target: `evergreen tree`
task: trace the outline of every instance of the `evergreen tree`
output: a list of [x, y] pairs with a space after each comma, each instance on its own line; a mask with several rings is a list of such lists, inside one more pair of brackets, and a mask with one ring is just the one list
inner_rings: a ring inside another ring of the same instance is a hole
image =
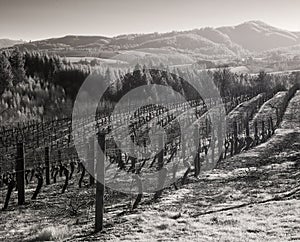
[[25, 62], [22, 54], [18, 49], [14, 49], [14, 50], [11, 54], [10, 58], [9, 59], [12, 69], [13, 77], [13, 84], [15, 85], [25, 80], [26, 78], [25, 72], [24, 65]]
[[13, 76], [10, 63], [8, 60], [8, 59], [5, 54], [6, 53], [1, 53], [0, 56], [0, 95], [2, 95], [5, 89], [8, 85], [13, 80]]
[[257, 88], [259, 92], [266, 92], [271, 81], [270, 74], [269, 76], [266, 72], [262, 71], [261, 71], [257, 77], [255, 81], [256, 81]]
[[112, 70], [108, 67], [106, 70], [104, 78], [105, 78], [105, 84], [108, 86], [112, 84], [114, 80], [114, 76]]
[[134, 71], [138, 71], [142, 70], [142, 68], [140, 64], [138, 63], [137, 63], [134, 68]]

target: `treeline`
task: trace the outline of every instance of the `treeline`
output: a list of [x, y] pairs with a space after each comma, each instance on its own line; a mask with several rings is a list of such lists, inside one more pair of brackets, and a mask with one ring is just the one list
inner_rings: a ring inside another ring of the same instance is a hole
[[25, 73], [23, 56], [22, 55], [19, 51], [15, 50], [10, 54], [4, 52], [0, 54], [0, 94], [3, 94], [5, 90], [8, 86], [16, 85], [17, 83], [21, 82], [26, 79]]
[[69, 63], [57, 56], [50, 56], [46, 54], [42, 54], [38, 52], [31, 53], [27, 52], [24, 54], [25, 62], [25, 66], [26, 74], [32, 77], [36, 77], [64, 88], [67, 96], [72, 100], [74, 100], [80, 87], [88, 75], [91, 70], [83, 66], [78, 66], [74, 67]]
[[275, 75], [265, 73], [267, 72], [262, 71], [257, 75], [243, 74], [239, 74], [231, 72], [229, 68], [221, 68], [213, 72], [209, 71], [210, 76], [212, 77], [216, 86], [217, 86], [221, 96], [235, 96], [248, 93], [250, 92], [254, 93], [258, 93], [274, 91], [274, 92], [282, 90], [286, 90], [293, 76]]
[[[203, 70], [197, 68], [197, 65], [188, 68], [170, 68], [162, 64], [146, 66], [137, 64], [133, 69], [118, 68], [106, 67], [108, 66], [88, 67], [85, 65], [73, 65], [57, 56], [50, 56], [36, 52], [37, 53], [25, 53], [25, 67], [27, 76], [38, 77], [42, 79], [51, 82], [64, 88], [67, 96], [74, 102], [78, 91], [84, 81], [91, 72], [96, 72], [99, 79], [99, 83], [103, 82], [107, 84], [111, 85], [110, 92], [119, 93], [114, 95], [113, 100], [118, 96], [123, 95], [129, 90], [128, 87], [137, 81], [136, 78], [143, 78], [138, 81], [144, 84], [149, 83], [157, 83], [157, 81], [145, 80], [151, 76], [147, 72], [145, 76], [145, 70], [150, 69], [157, 69], [169, 72], [189, 82], [200, 81], [204, 91], [213, 88], [203, 81], [205, 75]], [[239, 74], [233, 73], [227, 68], [221, 68], [214, 71], [207, 71], [207, 73], [213, 81], [219, 91], [221, 96], [236, 96], [251, 92], [265, 92], [275, 88], [278, 89], [284, 89], [285, 83], [284, 77], [270, 75], [262, 72], [258, 75]], [[132, 73], [140, 71], [140, 76]]]
[[[142, 66], [138, 64], [133, 69], [118, 68], [114, 68], [103, 66], [99, 66], [95, 68], [89, 67], [85, 65], [73, 65], [57, 56], [50, 56], [36, 52], [37, 53], [24, 53], [26, 76], [38, 77], [42, 80], [46, 80], [65, 89], [67, 96], [74, 102], [78, 91], [84, 81], [91, 72], [97, 73], [97, 78], [99, 78], [99, 83], [103, 82], [111, 86], [110, 93], [114, 92], [114, 97], [124, 95], [132, 84], [138, 82], [145, 84], [153, 83], [157, 83], [157, 80], [151, 80], [151, 75], [144, 70], [162, 70], [171, 73], [179, 79], [179, 77], [188, 82], [195, 82], [195, 80], [200, 81], [204, 91], [212, 88], [205, 80], [207, 79], [206, 74], [208, 74], [218, 89], [221, 96], [236, 96], [251, 92], [265, 92], [274, 89], [284, 89], [286, 81], [283, 77], [270, 75], [262, 72], [258, 75], [239, 74], [233, 73], [227, 68], [223, 68], [213, 71], [208, 71], [204, 74], [202, 70], [198, 69], [196, 65], [189, 68], [170, 68], [161, 63], [158, 65]], [[180, 92], [177, 86], [176, 90]], [[176, 82], [179, 80], [173, 80]], [[136, 79], [141, 78], [141, 80]]]
[[[68, 100], [62, 87], [48, 80], [45, 74], [43, 77], [42, 73], [48, 72], [48, 76], [56, 72], [48, 71], [45, 66], [40, 65], [41, 61], [41, 58], [35, 60], [35, 63], [29, 61], [29, 54], [20, 52], [17, 48], [10, 52], [0, 52], [0, 120], [4, 123], [9, 123], [9, 124], [21, 121], [31, 120], [35, 119], [40, 120], [43, 118], [59, 116], [65, 112], [65, 109], [70, 109], [71, 104]], [[35, 72], [32, 71], [38, 66], [39, 66]]]
[[[81, 86], [90, 73], [96, 74], [100, 84], [110, 87], [106, 90], [104, 98], [106, 103], [113, 102], [117, 102], [127, 93], [137, 87], [150, 84], [154, 84], [170, 86], [184, 97], [188, 99], [198, 98], [199, 96], [189, 83], [193, 83], [197, 82], [198, 87], [205, 92], [206, 96], [213, 95], [216, 87], [222, 97], [229, 96], [237, 96], [245, 94], [284, 90], [295, 78], [295, 73], [288, 76], [272, 75], [262, 72], [257, 75], [241, 74], [232, 73], [228, 68], [222, 68], [212, 71], [203, 71], [195, 65], [180, 68], [178, 67], [173, 68], [160, 64], [156, 66], [153, 64], [149, 66], [142, 66], [138, 64], [133, 68], [115, 68], [104, 66], [73, 65], [65, 60], [58, 56], [51, 56], [44, 53], [34, 52], [21, 52], [17, 49], [10, 52], [4, 52], [0, 54], [0, 110], [2, 113], [2, 120], [13, 119], [17, 117], [28, 118], [38, 118], [65, 115], [70, 115], [73, 103]], [[163, 98], [171, 100], [172, 97], [165, 96], [158, 92], [154, 87], [152, 91]], [[135, 97], [137, 103], [139, 98], [145, 98], [146, 93], [139, 97]]]

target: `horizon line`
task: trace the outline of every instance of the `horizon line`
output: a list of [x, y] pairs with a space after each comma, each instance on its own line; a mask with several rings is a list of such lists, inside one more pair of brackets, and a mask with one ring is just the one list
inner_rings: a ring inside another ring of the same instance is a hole
[[152, 34], [156, 33], [161, 34], [176, 32], [182, 32], [196, 30], [208, 28], [216, 29], [224, 27], [235, 27], [246, 23], [255, 22], [260, 22], [269, 26], [274, 27], [278, 29], [294, 33], [300, 32], [300, 30], [289, 30], [271, 25], [263, 21], [259, 20], [247, 20], [249, 21], [244, 21], [234, 25], [226, 25], [214, 27], [210, 26], [205, 26], [198, 28], [192, 28], [177, 30], [170, 30], [161, 32], [161, 31], [138, 32], [132, 32], [116, 34], [109, 35], [97, 34], [77, 34], [71, 33], [60, 35], [45, 37], [44, 38], [30, 39], [28, 40], [20, 38], [21, 39], [17, 39], [6, 37], [0, 37], [0, 39], [4, 39], [16, 41], [20, 41], [27, 42], [27, 43], [40, 41], [54, 39], [63, 38], [69, 36], [91, 37], [96, 37], [113, 38], [121, 36], [130, 35], [139, 35]]

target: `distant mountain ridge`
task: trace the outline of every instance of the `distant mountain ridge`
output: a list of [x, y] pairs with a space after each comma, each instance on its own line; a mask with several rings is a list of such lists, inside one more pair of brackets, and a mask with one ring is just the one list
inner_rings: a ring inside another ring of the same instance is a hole
[[95, 53], [129, 51], [136, 51], [148, 49], [152, 51], [156, 49], [166, 50], [167, 49], [177, 53], [184, 53], [190, 56], [203, 58], [208, 57], [218, 58], [241, 57], [255, 53], [259, 53], [273, 49], [292, 47], [300, 44], [300, 33], [280, 29], [269, 25], [260, 21], [250, 21], [234, 26], [229, 26], [214, 28], [210, 27], [186, 31], [163, 33], [139, 34], [122, 35], [114, 37], [96, 36], [82, 36], [70, 35], [63, 37], [43, 40], [17, 45], [21, 48], [50, 51], [56, 52], [63, 55], [75, 56], [87, 51]]
[[0, 48], [6, 48], [11, 47], [17, 44], [21, 44], [26, 42], [25, 41], [19, 40], [4, 39], [0, 39]]
[[216, 29], [228, 36], [231, 40], [233, 42], [239, 45], [248, 50], [257, 52], [269, 50], [274, 48], [285, 47], [295, 45], [300, 43], [300, 34], [288, 31], [273, 27], [263, 22], [259, 21], [249, 21], [234, 27], [223, 27]]

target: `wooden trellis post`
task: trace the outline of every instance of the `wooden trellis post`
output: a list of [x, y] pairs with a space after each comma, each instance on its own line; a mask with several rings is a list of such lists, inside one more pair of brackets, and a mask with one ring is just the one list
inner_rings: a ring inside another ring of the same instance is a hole
[[99, 144], [100, 148], [102, 151], [98, 152], [97, 156], [96, 169], [96, 179], [97, 177], [96, 186], [96, 195], [95, 216], [95, 232], [100, 232], [103, 228], [103, 223], [104, 203], [104, 196], [105, 186], [104, 182], [105, 182], [104, 178], [105, 174], [105, 165], [104, 167], [105, 159], [104, 153], [105, 151], [105, 134], [99, 132], [98, 137], [98, 146]]
[[164, 149], [165, 148], [164, 145], [164, 139], [163, 132], [161, 133], [160, 134], [158, 138], [159, 138], [159, 147], [162, 147], [162, 150], [159, 152], [158, 157], [158, 170], [161, 170], [163, 166]]
[[263, 142], [265, 139], [265, 124], [264, 120], [261, 121], [262, 127], [261, 133], [262, 137]]
[[158, 157], [158, 165], [157, 169], [158, 173], [158, 177], [157, 190], [155, 194], [154, 195], [154, 199], [156, 199], [161, 196], [165, 182], [167, 174], [167, 170], [168, 169], [164, 168], [164, 152], [165, 146], [163, 132], [159, 136], [159, 147], [162, 147], [162, 150], [159, 152]]
[[269, 122], [270, 126], [270, 128], [273, 135], [274, 133], [275, 128], [274, 130], [273, 120], [271, 116], [269, 120], [270, 124]]
[[249, 123], [248, 119], [246, 119], [245, 124], [245, 129], [246, 137], [249, 137], [250, 136]]
[[220, 113], [218, 121], [217, 131], [218, 145], [218, 152], [219, 160], [223, 158], [223, 138], [224, 140], [223, 133], [223, 124], [225, 121], [222, 115], [222, 111], [220, 109], [219, 113]]
[[194, 162], [194, 166], [195, 170], [194, 175], [196, 177], [199, 175], [200, 171], [200, 146], [199, 137], [200, 139], [199, 134], [199, 129], [198, 125], [195, 125], [194, 130], [194, 145], [196, 150], [196, 154]]
[[60, 150], [58, 150], [58, 157], [57, 157], [59, 165], [59, 176], [62, 177], [62, 170], [63, 172], [62, 165], [62, 155]]
[[233, 143], [234, 149], [234, 153], [235, 155], [237, 151], [238, 141], [238, 130], [237, 123], [235, 120], [233, 123]]
[[16, 168], [16, 176], [18, 195], [18, 205], [24, 205], [25, 201], [25, 162], [24, 147], [23, 143], [18, 143], [17, 146]]
[[258, 145], [259, 141], [258, 132], [258, 125], [256, 120], [254, 123], [254, 135], [255, 145]]
[[45, 148], [45, 167], [46, 169], [45, 168], [46, 174], [46, 185], [50, 185], [50, 151], [48, 146], [46, 147]]
[[215, 146], [216, 142], [215, 135], [215, 128], [212, 124], [211, 126], [211, 139], [210, 143], [211, 153], [211, 163], [213, 164], [215, 161]]
[[94, 185], [95, 183], [95, 178], [94, 180], [95, 172], [95, 147], [94, 138], [92, 135], [89, 140], [89, 148], [88, 150], [89, 158], [88, 162], [90, 175], [90, 186]]

